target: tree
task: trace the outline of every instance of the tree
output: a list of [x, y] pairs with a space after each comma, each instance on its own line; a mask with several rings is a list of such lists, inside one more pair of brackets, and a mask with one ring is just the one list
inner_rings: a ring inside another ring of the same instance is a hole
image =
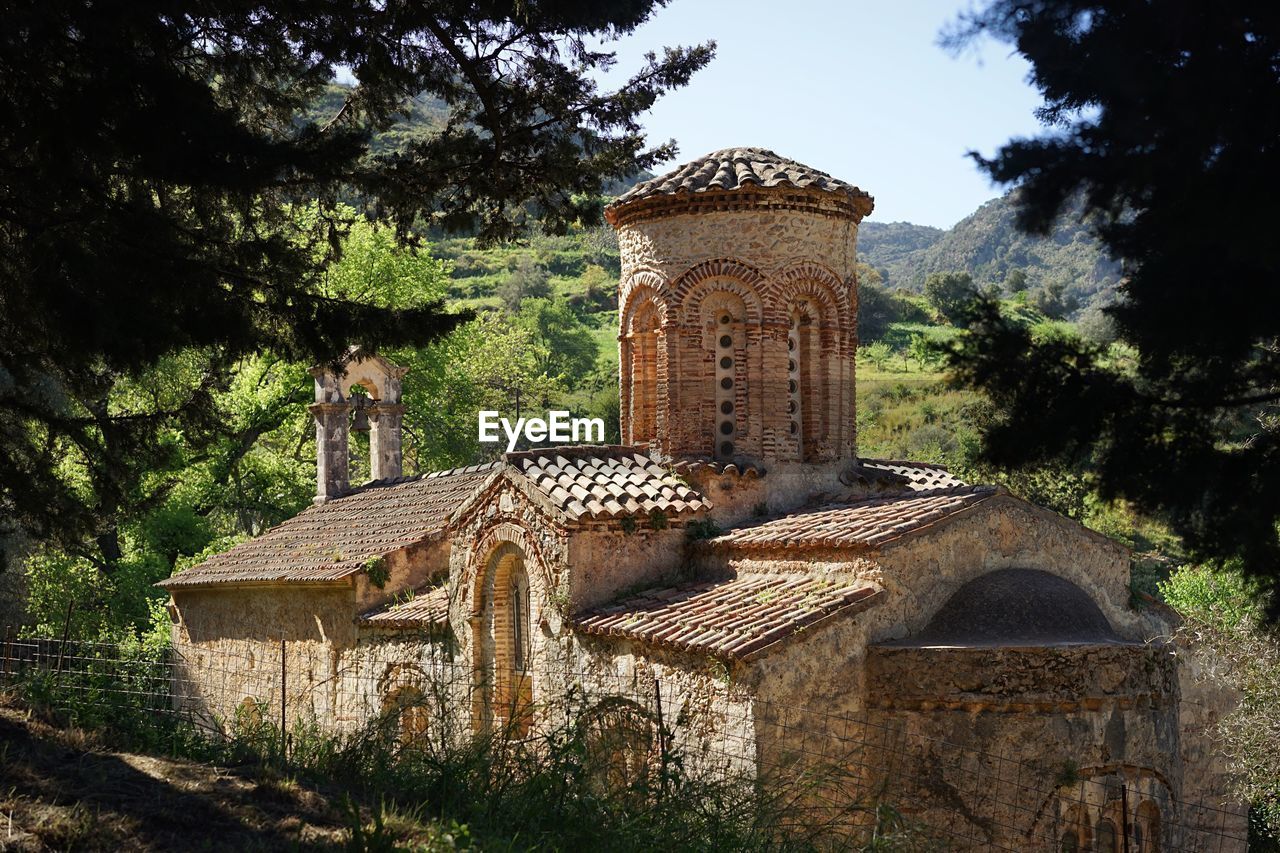
[[1067, 283], [1059, 278], [1035, 289], [1031, 294], [1030, 304], [1052, 320], [1063, 320], [1077, 309], [1078, 301], [1067, 292]]
[[926, 279], [924, 285], [924, 292], [929, 301], [942, 317], [954, 325], [963, 327], [969, 306], [981, 296], [970, 275], [962, 272], [931, 273]]
[[[7, 4], [0, 48], [0, 549], [12, 552], [23, 537], [64, 544], [109, 573], [122, 556], [116, 521], [124, 508], [162, 497], [182, 462], [172, 437], [192, 447], [209, 446], [227, 432], [215, 402], [237, 362], [264, 351], [293, 362], [331, 362], [352, 342], [371, 347], [422, 345], [459, 322], [432, 303], [404, 307], [326, 291], [325, 273], [353, 220], [334, 204], [339, 196], [357, 201], [361, 215], [393, 222], [402, 238], [420, 226], [475, 229], [485, 241], [517, 235], [535, 218], [552, 231], [597, 217], [604, 183], [647, 168], [675, 151], [670, 143], [647, 148], [637, 119], [663, 92], [683, 84], [712, 57], [712, 45], [665, 50], [614, 91], [600, 90], [595, 72], [613, 61], [596, 43], [633, 32], [659, 4], [654, 0], [601, 4], [547, 3], [154, 3], [72, 2]], [[384, 150], [370, 148], [373, 133], [389, 129], [421, 92], [443, 101], [449, 116], [439, 133], [411, 136]], [[305, 116], [342, 66], [359, 79], [334, 113], [316, 121]]]
[[498, 287], [498, 294], [506, 310], [513, 314], [519, 311], [522, 303], [527, 298], [546, 298], [552, 296], [547, 270], [528, 254], [522, 254], [514, 259], [514, 263], [507, 276]]
[[1020, 268], [1016, 268], [1009, 271], [1005, 279], [1005, 289], [1011, 294], [1016, 294], [1024, 292], [1029, 289], [1029, 280], [1025, 271]]
[[517, 319], [518, 324], [528, 330], [533, 339], [539, 343], [542, 354], [537, 363], [545, 375], [567, 383], [572, 387], [580, 383], [595, 366], [599, 348], [591, 332], [578, 318], [564, 300], [538, 298], [526, 300], [524, 307]]
[[985, 430], [985, 458], [1012, 467], [1066, 459], [1092, 466], [1103, 498], [1125, 498], [1172, 523], [1194, 556], [1220, 561], [1236, 558], [1269, 595], [1271, 616], [1280, 611], [1280, 421], [1280, 255], [1273, 248], [1278, 217], [1273, 198], [1280, 179], [1280, 16], [1272, 6], [1235, 0], [1209, 4], [1188, 0], [1141, 4], [1109, 0], [998, 0], [960, 22], [946, 39], [957, 47], [985, 33], [1014, 44], [1032, 63], [1032, 78], [1046, 100], [1039, 114], [1052, 129], [1042, 137], [1013, 140], [980, 164], [995, 180], [1021, 185], [1020, 227], [1043, 234], [1075, 193], [1083, 198], [1091, 229], [1126, 270], [1118, 302], [1107, 309], [1120, 341], [1139, 353], [1126, 369], [1113, 368], [1095, 343], [1064, 338], [1035, 343], [1026, 331], [1011, 327], [989, 306], [982, 306], [951, 363], [961, 383], [987, 391], [1001, 415]]

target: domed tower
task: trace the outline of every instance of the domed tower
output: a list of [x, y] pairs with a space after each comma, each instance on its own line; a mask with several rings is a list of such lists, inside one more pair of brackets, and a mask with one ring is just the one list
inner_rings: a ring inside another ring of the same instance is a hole
[[873, 210], [873, 198], [855, 186], [761, 148], [736, 148], [714, 152], [631, 189], [606, 209], [606, 219], [618, 232], [621, 257], [620, 306], [621, 429], [624, 443], [648, 446], [665, 458], [822, 463], [854, 458], [855, 450], [855, 359], [857, 343], [856, 235], [859, 222]]

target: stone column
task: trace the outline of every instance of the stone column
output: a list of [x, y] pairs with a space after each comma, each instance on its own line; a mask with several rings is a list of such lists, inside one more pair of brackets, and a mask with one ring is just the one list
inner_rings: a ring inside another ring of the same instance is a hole
[[404, 408], [403, 404], [375, 401], [367, 412], [371, 428], [370, 437], [370, 452], [371, 478], [375, 480], [397, 478], [402, 475], [402, 424]]
[[349, 472], [348, 423], [350, 404], [344, 402], [318, 402], [308, 407], [316, 422], [317, 471], [317, 493], [314, 503], [322, 504], [349, 491]]

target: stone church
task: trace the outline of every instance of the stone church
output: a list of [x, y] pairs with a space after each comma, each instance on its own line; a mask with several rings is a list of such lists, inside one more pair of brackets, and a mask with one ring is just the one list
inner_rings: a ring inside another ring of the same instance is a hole
[[[1227, 701], [1205, 686], [1172, 637], [1172, 616], [1158, 605], [1134, 605], [1126, 548], [1000, 488], [964, 483], [937, 465], [858, 457], [856, 437], [857, 233], [874, 200], [859, 188], [761, 148], [717, 151], [630, 189], [605, 210], [619, 240], [621, 446], [566, 446], [513, 452], [494, 463], [407, 477], [401, 473], [401, 367], [354, 349], [341, 372], [314, 371], [318, 498], [298, 517], [166, 580], [186, 707], [224, 723], [253, 706], [269, 714], [303, 715], [335, 730], [352, 730], [429, 693], [433, 678], [463, 672], [466, 689], [432, 694], [460, 727], [523, 736], [547, 724], [568, 694], [610, 694], [605, 724], [636, 729], [626, 742], [643, 754], [651, 746], [655, 711], [694, 765], [733, 762], [762, 773], [814, 752], [803, 745], [821, 733], [847, 739], [850, 719], [862, 724], [852, 747], [893, 744], [892, 762], [847, 757], [903, 813], [948, 828], [958, 847], [1124, 851], [1245, 849], [1212, 833], [1244, 830], [1239, 810], [1225, 804], [1226, 776], [1208, 733]], [[372, 482], [348, 483], [348, 441], [353, 415], [370, 429]], [[621, 755], [622, 770], [645, 759]]]

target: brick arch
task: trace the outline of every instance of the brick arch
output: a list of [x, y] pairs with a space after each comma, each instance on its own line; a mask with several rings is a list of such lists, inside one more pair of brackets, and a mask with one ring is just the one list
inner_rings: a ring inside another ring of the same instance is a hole
[[672, 295], [679, 303], [687, 303], [690, 294], [696, 286], [709, 279], [727, 279], [740, 282], [758, 295], [767, 287], [767, 278], [758, 268], [732, 258], [721, 258], [702, 262], [692, 267], [679, 276], [671, 286]]
[[[547, 574], [536, 544], [536, 537], [521, 525], [504, 520], [494, 525], [477, 538], [469, 556], [475, 563], [475, 572], [470, 585], [472, 598], [469, 619], [472, 637], [472, 662], [474, 678], [473, 717], [477, 729], [487, 730], [497, 722], [512, 726], [522, 736], [532, 723], [532, 705], [535, 688], [531, 658], [534, 653], [533, 614], [545, 607]], [[543, 585], [540, 597], [532, 594], [540, 580]], [[508, 589], [508, 581], [519, 580], [514, 587]]]
[[660, 326], [665, 324], [669, 313], [669, 294], [663, 288], [647, 283], [637, 282], [633, 288], [629, 289], [620, 305], [619, 328], [620, 335], [626, 335], [631, 323], [638, 311], [648, 305], [653, 305], [657, 311]]
[[[620, 426], [624, 444], [644, 444], [656, 441], [666, 420], [661, 401], [665, 394], [665, 378], [668, 356], [664, 343], [668, 312], [664, 293], [647, 284], [641, 284], [631, 291], [621, 309], [619, 330], [620, 404]], [[633, 328], [637, 319], [646, 316], [645, 312], [653, 312], [653, 321], [643, 329]]]
[[788, 440], [801, 460], [815, 462], [839, 458], [853, 451], [854, 364], [856, 341], [854, 314], [849, 310], [848, 289], [832, 271], [819, 264], [804, 261], [787, 268], [778, 278], [778, 285], [772, 292], [773, 306], [787, 326], [787, 398], [778, 404], [785, 407]]
[[491, 558], [503, 545], [515, 545], [524, 555], [527, 572], [532, 580], [536, 578], [548, 592], [554, 588], [554, 581], [543, 558], [536, 535], [525, 527], [507, 520], [499, 522], [478, 532], [468, 556], [469, 568], [469, 579], [467, 586], [469, 614], [474, 617], [482, 612], [482, 591], [487, 584]]
[[833, 317], [843, 329], [852, 318], [856, 303], [850, 286], [825, 265], [807, 261], [790, 266], [776, 277], [776, 286], [770, 290], [782, 304], [789, 306], [798, 296], [817, 299], [834, 312]]
[[706, 277], [691, 285], [676, 297], [683, 323], [690, 325], [700, 324], [703, 319], [703, 304], [708, 298], [721, 293], [731, 294], [741, 299], [745, 309], [744, 322], [758, 326], [764, 322], [765, 302], [762, 295], [764, 278], [754, 282], [727, 276], [717, 275]]
[[631, 301], [633, 293], [642, 288], [646, 288], [659, 296], [661, 302], [665, 305], [670, 301], [671, 295], [668, 279], [659, 272], [649, 268], [638, 268], [629, 273], [619, 284], [619, 304], [622, 305]]

